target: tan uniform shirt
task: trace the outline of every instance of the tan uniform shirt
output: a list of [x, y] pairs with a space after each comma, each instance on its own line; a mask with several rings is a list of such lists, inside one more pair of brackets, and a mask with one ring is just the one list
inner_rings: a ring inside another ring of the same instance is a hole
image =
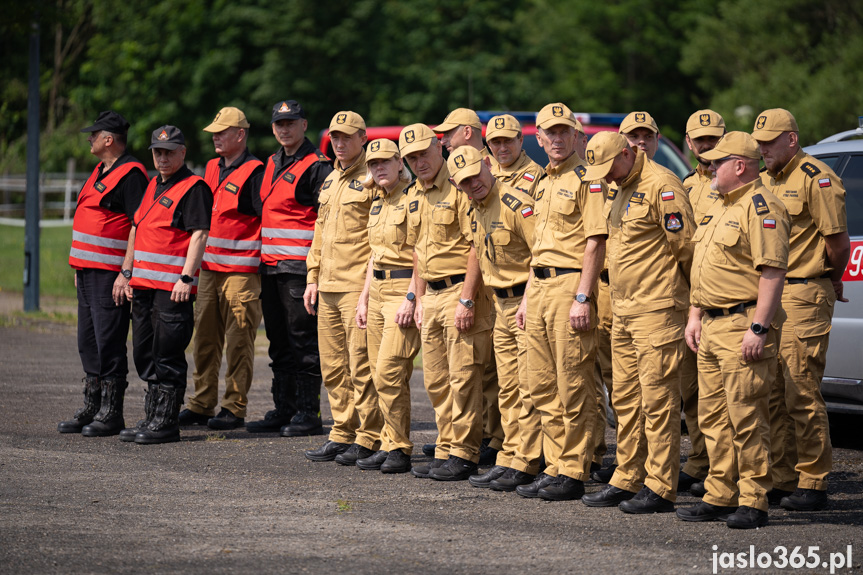
[[757, 300], [761, 274], [758, 268], [764, 265], [787, 270], [790, 222], [787, 211], [781, 201], [766, 188], [759, 179], [724, 195], [702, 219], [693, 237], [695, 246], [692, 273], [691, 303], [703, 309], [726, 308], [742, 303]]
[[495, 178], [502, 183], [506, 184], [534, 198], [539, 180], [543, 174], [543, 170], [541, 166], [535, 162], [522, 150], [520, 156], [511, 164], [505, 168], [496, 162], [491, 171]]
[[450, 182], [447, 167], [443, 164], [433, 183], [428, 188], [419, 180], [415, 181], [408, 190], [409, 243], [413, 243], [417, 255], [419, 276], [426, 281], [435, 281], [466, 272], [472, 237], [469, 214], [469, 199]]
[[818, 278], [833, 269], [827, 260], [824, 236], [847, 231], [847, 222], [844, 184], [826, 164], [800, 150], [778, 174], [762, 173], [762, 181], [785, 205], [791, 218], [790, 248], [788, 278]]
[[503, 289], [527, 282], [529, 275], [530, 247], [533, 243], [535, 220], [533, 212], [534, 201], [530, 196], [509, 186], [496, 182], [483, 201], [473, 201], [473, 220], [471, 224], [473, 239], [484, 283], [491, 288]]
[[683, 186], [687, 193], [693, 210], [694, 220], [697, 226], [710, 210], [713, 205], [720, 196], [717, 192], [711, 189], [712, 175], [710, 171], [704, 166], [699, 164], [697, 168], [690, 173], [683, 181]]
[[690, 203], [679, 179], [647, 158], [639, 149], [632, 170], [605, 207], [610, 233], [607, 245], [607, 258], [614, 315], [627, 316], [672, 307], [679, 310], [689, 307], [689, 288], [687, 279], [692, 260], [692, 246], [690, 241], [695, 228]]
[[374, 191], [363, 187], [361, 182], [367, 175], [364, 150], [353, 165], [346, 170], [342, 169], [336, 160], [334, 170], [322, 183], [319, 201], [320, 205], [316, 221], [313, 242], [306, 262], [308, 271], [307, 283], [317, 283], [320, 291], [335, 293], [357, 292], [362, 291], [370, 252], [367, 229], [368, 219]]
[[532, 251], [531, 267], [582, 268], [584, 251], [589, 237], [609, 234], [603, 211], [607, 188], [604, 182], [590, 182], [582, 181], [580, 174], [584, 174], [585, 169], [578, 155], [574, 154], [556, 168], [549, 165], [539, 183], [535, 194], [536, 236]]
[[376, 196], [373, 200], [369, 216], [368, 227], [369, 244], [374, 258], [374, 268], [380, 269], [413, 268], [413, 247], [408, 243], [407, 198], [408, 182], [400, 182], [391, 193], [376, 187], [374, 189]]

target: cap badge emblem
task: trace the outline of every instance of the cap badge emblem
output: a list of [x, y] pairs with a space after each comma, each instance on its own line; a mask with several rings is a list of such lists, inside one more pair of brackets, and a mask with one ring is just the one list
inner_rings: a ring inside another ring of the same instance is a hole
[[563, 110], [562, 106], [553, 106], [552, 108], [552, 112], [553, 116], [558, 117], [563, 117]]
[[370, 150], [372, 152], [377, 152], [380, 148], [380, 142], [376, 141], [371, 143]]
[[595, 158], [594, 151], [592, 150], [587, 150], [586, 155], [587, 153], [587, 160], [589, 164], [594, 165], [595, 163]]
[[405, 139], [406, 143], [413, 143], [415, 140], [415, 134], [413, 130], [412, 130], [405, 132]]
[[766, 115], [761, 115], [757, 120], [756, 127], [757, 129], [761, 129], [765, 126], [767, 119]]
[[168, 140], [168, 136], [166, 131], [164, 130], [162, 130], [158, 137], [159, 140]]
[[456, 167], [460, 169], [465, 167], [466, 163], [463, 155], [460, 155], [455, 157], [455, 163]]
[[339, 124], [343, 124], [345, 123], [347, 118], [346, 114], [338, 114], [337, 116], [336, 123]]
[[636, 113], [635, 116], [635, 121], [640, 123], [644, 123], [646, 121], [646, 117], [644, 113]]
[[286, 102], [283, 102], [280, 107], [278, 111], [281, 113], [289, 112], [291, 111], [289, 106], [288, 106]]
[[702, 114], [699, 116], [700, 124], [703, 126], [709, 126], [710, 124], [710, 118], [709, 114]]
[[503, 129], [505, 125], [505, 122], [503, 118], [496, 118], [495, 121], [495, 128], [498, 129]]
[[219, 111], [213, 120], [213, 122], [216, 122], [219, 118], [221, 115], [221, 111]]

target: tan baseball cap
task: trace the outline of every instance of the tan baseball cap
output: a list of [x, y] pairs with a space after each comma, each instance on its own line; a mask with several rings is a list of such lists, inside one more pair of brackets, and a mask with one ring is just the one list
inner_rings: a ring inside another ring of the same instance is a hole
[[340, 111], [334, 115], [330, 123], [329, 128], [329, 132], [339, 132], [351, 135], [360, 130], [366, 130], [366, 125], [362, 117], [357, 113], [350, 111]]
[[628, 143], [626, 139], [623, 135], [609, 131], [602, 131], [592, 137], [589, 141], [586, 150], [586, 157], [587, 165], [585, 174], [583, 180], [588, 181], [601, 180], [607, 175], [611, 168], [615, 158], [624, 148], [628, 147]]
[[772, 141], [784, 132], [799, 132], [797, 123], [793, 115], [785, 109], [778, 108], [765, 110], [757, 117], [752, 135], [757, 141]]
[[435, 134], [427, 125], [420, 123], [405, 126], [402, 130], [399, 137], [399, 149], [402, 156], [404, 157], [414, 152], [425, 150], [431, 145], [431, 141], [438, 138]]
[[584, 132], [583, 126], [570, 109], [565, 104], [557, 102], [549, 104], [542, 108], [537, 115], [536, 122], [537, 127], [544, 129], [550, 128], [555, 125], [567, 125], [575, 128], [577, 131]]
[[451, 177], [455, 180], [456, 184], [460, 184], [466, 178], [478, 175], [482, 170], [483, 157], [480, 151], [471, 146], [461, 146], [453, 151], [450, 155], [447, 161], [447, 167]]
[[647, 128], [655, 133], [659, 133], [659, 129], [653, 117], [647, 111], [636, 111], [628, 114], [621, 123], [619, 129], [619, 133], [622, 134], [628, 133], [637, 128]]
[[703, 153], [701, 157], [705, 160], [709, 161], [718, 160], [731, 156], [739, 156], [754, 159], [760, 159], [760, 154], [758, 145], [755, 139], [748, 133], [737, 131], [733, 131], [725, 134], [713, 149]]
[[385, 138], [373, 140], [368, 146], [366, 154], [366, 162], [378, 159], [386, 159], [399, 156], [399, 149], [396, 143], [391, 140]]
[[508, 114], [493, 117], [488, 123], [486, 131], [486, 141], [497, 137], [512, 138], [518, 136], [522, 131], [521, 125], [515, 117]]
[[434, 132], [439, 133], [444, 133], [457, 127], [462, 126], [470, 126], [476, 129], [481, 129], [482, 125], [476, 112], [470, 109], [464, 108], [457, 108], [448, 114], [442, 123], [434, 128]]
[[725, 133], [726, 129], [724, 119], [719, 114], [712, 110], [707, 109], [697, 111], [690, 116], [686, 125], [686, 134], [692, 139], [707, 136], [713, 136], [720, 137]]
[[245, 128], [249, 128], [250, 125], [243, 111], [235, 107], [223, 107], [217, 114], [213, 120], [203, 131], [214, 133], [218, 133], [232, 127]]

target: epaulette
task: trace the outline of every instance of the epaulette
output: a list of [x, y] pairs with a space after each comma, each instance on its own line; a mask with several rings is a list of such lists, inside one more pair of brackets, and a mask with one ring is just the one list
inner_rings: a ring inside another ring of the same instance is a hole
[[512, 195], [507, 193], [502, 197], [501, 201], [508, 207], [513, 211], [515, 211], [522, 205], [522, 201], [518, 199]]
[[761, 172], [765, 172], [767, 171], [767, 167], [765, 166], [760, 169], [760, 174]]
[[752, 197], [752, 201], [754, 205], [756, 214], [761, 215], [765, 214], [769, 212], [769, 208], [762, 194], [754, 194]]
[[540, 174], [539, 181], [540, 181], [548, 177], [548, 173], [544, 171]]
[[694, 169], [684, 176], [683, 181], [684, 181], [697, 173], [697, 169]]
[[822, 172], [818, 167], [813, 164], [809, 162], [801, 163], [800, 169], [810, 176], [814, 176]]
[[414, 179], [410, 181], [406, 187], [404, 189], [402, 193], [406, 195], [410, 189], [414, 186], [417, 181], [415, 177]]
[[468, 217], [474, 210], [474, 206], [471, 205], [468, 209], [467, 212]]
[[575, 172], [579, 177], [579, 178], [583, 180], [585, 173], [586, 175], [586, 170], [587, 169], [580, 165], [576, 166], [574, 170]]
[[315, 153], [319, 161], [324, 161], [329, 162], [330, 160], [324, 153], [317, 149], [315, 149]]

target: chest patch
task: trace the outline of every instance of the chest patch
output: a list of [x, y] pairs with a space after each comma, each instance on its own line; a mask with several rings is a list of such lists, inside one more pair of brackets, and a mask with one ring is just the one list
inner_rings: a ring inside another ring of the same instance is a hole
[[507, 192], [502, 198], [502, 202], [513, 211], [516, 211], [522, 204], [522, 202]]
[[638, 204], [642, 204], [645, 194], [642, 192], [637, 192], [637, 191], [632, 193], [632, 195], [630, 199], [630, 203]]
[[[321, 188], [323, 190], [325, 190], [329, 188], [332, 183], [332, 180], [326, 180], [323, 184]], [[289, 183], [293, 181], [294, 180], [289, 180]]]
[[579, 177], [579, 178], [583, 179], [587, 169], [582, 166], [577, 166], [574, 171]]
[[614, 200], [617, 194], [618, 190], [617, 188], [613, 188], [608, 190], [607, 197], [608, 200]]
[[232, 183], [228, 183], [225, 187], [225, 190], [231, 193], [236, 195], [238, 193], [239, 189], [239, 188], [236, 184]]
[[544, 188], [537, 192], [535, 198], [537, 201], [541, 199], [544, 194]]
[[382, 205], [379, 204], [372, 207], [370, 214], [372, 215], [376, 215], [380, 213], [382, 209]]
[[417, 211], [418, 209], [418, 200], [414, 200], [409, 203], [409, 212], [413, 213]]
[[169, 208], [172, 206], [173, 202], [174, 201], [167, 197], [161, 197], [158, 203], [167, 208]]
[[[283, 176], [282, 179], [288, 183], [293, 183], [295, 179], [296, 176], [290, 172], [286, 172]], [[330, 182], [326, 182], [322, 188], [322, 189], [326, 189], [327, 185]]]
[[712, 215], [706, 215], [708, 216], [704, 216], [699, 224], [700, 225], [705, 225], [711, 221], [713, 217]]
[[666, 230], [673, 233], [677, 233], [682, 230], [684, 226], [682, 219], [682, 214], [679, 212], [673, 212], [664, 215], [664, 226]]
[[357, 180], [352, 180], [349, 185], [349, 188], [353, 190], [362, 190], [363, 188], [361, 182]]
[[769, 212], [769, 208], [765, 200], [761, 194], [756, 194], [752, 196], [752, 201], [755, 208], [756, 214], [760, 215], [765, 214]]
[[97, 191], [101, 193], [105, 191], [107, 187], [104, 183], [100, 182], [96, 182], [94, 186]]

